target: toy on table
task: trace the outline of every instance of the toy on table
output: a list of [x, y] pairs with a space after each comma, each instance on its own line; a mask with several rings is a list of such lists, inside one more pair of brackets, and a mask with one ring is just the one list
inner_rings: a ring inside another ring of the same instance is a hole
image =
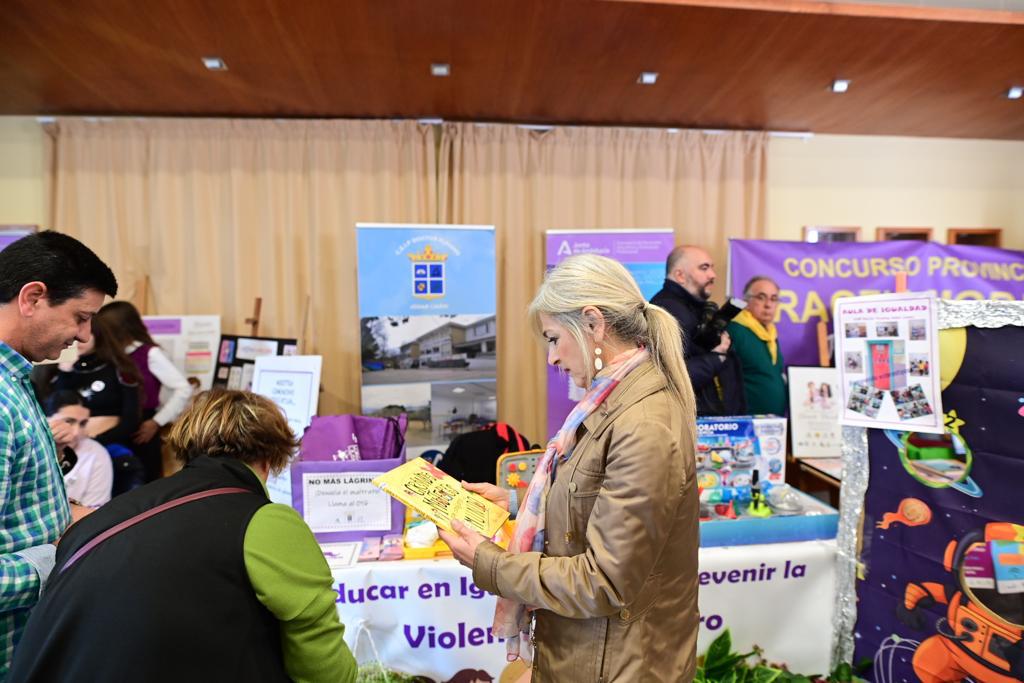
[[772, 511], [766, 500], [762, 486], [759, 480], [759, 472], [754, 470], [751, 483], [751, 500], [746, 510], [747, 515], [758, 517], [767, 517], [771, 515]]
[[[700, 518], [704, 520], [717, 519], [734, 519], [746, 516], [765, 517], [771, 515], [794, 515], [804, 512], [804, 504], [793, 488], [786, 484], [773, 484], [768, 481], [760, 481], [756, 469], [751, 475], [751, 482], [744, 485], [699, 487]], [[756, 477], [756, 489], [754, 483]]]
[[509, 490], [525, 491], [536, 469], [537, 462], [544, 451], [540, 449], [531, 450], [508, 453], [502, 455], [498, 458], [496, 468], [496, 482], [499, 487]]
[[699, 486], [706, 487], [724, 485], [749, 485], [753, 470], [759, 470], [761, 481], [784, 482], [785, 420], [780, 418], [738, 416], [698, 418], [696, 457]]

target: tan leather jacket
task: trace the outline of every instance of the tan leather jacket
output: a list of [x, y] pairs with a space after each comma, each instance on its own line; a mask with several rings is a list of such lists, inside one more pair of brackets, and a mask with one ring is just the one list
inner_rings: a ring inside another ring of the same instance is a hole
[[692, 406], [686, 412], [654, 365], [648, 362], [630, 373], [595, 412], [581, 425], [576, 448], [568, 461], [558, 467], [547, 499], [545, 553], [508, 554], [492, 543], [481, 543], [474, 558], [473, 581], [485, 590], [536, 607], [534, 683], [635, 681], [680, 683], [694, 678], [698, 614], [697, 600], [698, 494], [695, 484], [695, 417]]

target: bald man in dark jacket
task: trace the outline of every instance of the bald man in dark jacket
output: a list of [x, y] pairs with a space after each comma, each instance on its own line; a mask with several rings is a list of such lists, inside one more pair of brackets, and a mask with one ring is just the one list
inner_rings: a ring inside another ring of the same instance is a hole
[[679, 322], [683, 338], [685, 362], [696, 397], [698, 416], [744, 415], [747, 411], [740, 362], [729, 351], [731, 341], [727, 332], [722, 333], [718, 344], [710, 349], [701, 347], [695, 340], [716, 276], [710, 255], [699, 247], [684, 245], [671, 250], [666, 262], [666, 279], [663, 287], [650, 302], [668, 310]]

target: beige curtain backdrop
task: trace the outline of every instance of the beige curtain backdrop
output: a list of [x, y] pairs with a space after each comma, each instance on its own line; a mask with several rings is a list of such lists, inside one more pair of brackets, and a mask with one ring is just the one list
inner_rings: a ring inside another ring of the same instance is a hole
[[545, 358], [543, 349], [526, 325], [525, 311], [544, 273], [544, 232], [549, 229], [674, 228], [678, 242], [704, 245], [714, 257], [719, 281], [715, 298], [721, 300], [726, 288], [728, 238], [763, 238], [765, 222], [766, 133], [712, 133], [650, 129], [562, 127], [546, 131], [528, 130], [513, 125], [444, 124], [440, 156], [441, 212], [448, 222], [495, 224], [497, 244], [499, 413], [505, 420], [537, 442], [547, 439]]
[[[155, 119], [95, 121], [68, 118], [49, 126], [54, 140], [53, 227], [81, 238], [113, 267], [121, 285], [121, 298], [132, 298], [137, 281], [149, 277], [148, 314], [221, 314], [224, 333], [249, 333], [244, 320], [252, 314], [255, 297], [262, 297], [261, 335], [305, 339], [304, 351], [325, 356], [321, 413], [359, 412], [360, 376], [355, 237], [355, 222], [437, 222], [436, 146], [435, 129], [412, 122], [360, 121], [172, 120]], [[302, 330], [308, 295], [312, 310]]]
[[[306, 352], [325, 357], [321, 413], [357, 412], [361, 401], [355, 235], [356, 222], [480, 223], [496, 225], [499, 332], [498, 356], [499, 416], [539, 443], [547, 437], [543, 349], [525, 326], [525, 309], [543, 275], [545, 230], [674, 227], [678, 240], [707, 246], [718, 264], [719, 298], [724, 294], [728, 237], [761, 238], [765, 221], [766, 134], [565, 127], [542, 132], [504, 125], [446, 124], [439, 129], [411, 122], [359, 121], [183, 119], [102, 120], [62, 119], [48, 127], [54, 141], [53, 202], [54, 227], [83, 239], [112, 265], [122, 285], [121, 298], [134, 298], [136, 283], [148, 277], [148, 314], [220, 314], [225, 333], [246, 333], [255, 297], [263, 297], [260, 334], [303, 338]], [[304, 326], [307, 296], [312, 313]]]

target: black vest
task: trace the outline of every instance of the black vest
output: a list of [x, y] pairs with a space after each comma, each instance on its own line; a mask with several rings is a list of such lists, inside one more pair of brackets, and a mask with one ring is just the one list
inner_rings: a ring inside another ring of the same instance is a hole
[[[287, 681], [282, 658], [279, 623], [257, 599], [244, 565], [243, 544], [246, 528], [256, 511], [269, 502], [257, 477], [242, 463], [221, 458], [199, 457], [176, 474], [120, 496], [70, 528], [58, 546], [56, 567], [18, 646], [9, 681], [88, 681], [92, 683], [119, 681], [174, 682]], [[253, 494], [227, 494], [191, 502], [149, 518], [103, 542], [64, 573], [57, 573], [71, 555], [99, 533], [137, 514], [184, 495], [220, 487], [243, 487]]]

